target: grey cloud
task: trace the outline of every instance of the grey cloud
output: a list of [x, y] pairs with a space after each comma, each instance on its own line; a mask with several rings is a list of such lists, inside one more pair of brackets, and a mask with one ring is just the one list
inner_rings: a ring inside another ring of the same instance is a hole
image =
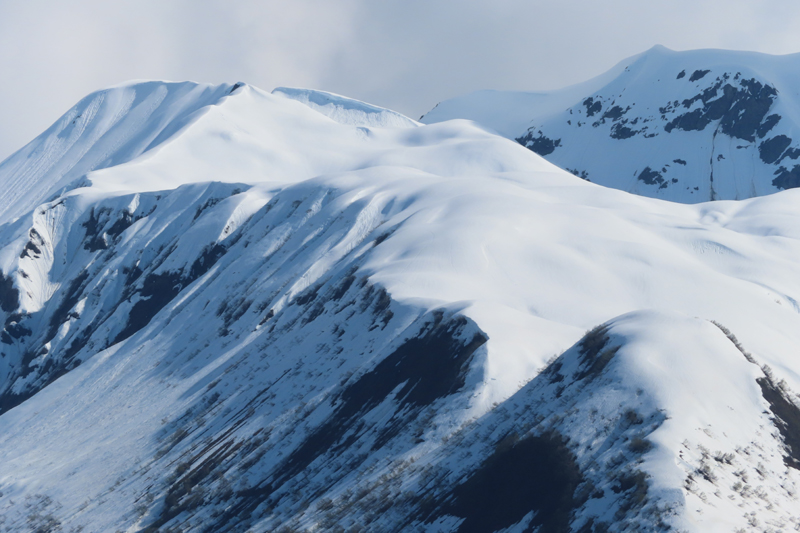
[[132, 0], [103, 1], [97, 0], [31, 0], [27, 2], [0, 2], [0, 159], [25, 144], [88, 92], [129, 79], [187, 79], [215, 82], [243, 80], [267, 90], [279, 85], [303, 86], [333, 91], [395, 109], [416, 118], [442, 99], [483, 88], [531, 90], [561, 87], [600, 74], [621, 60], [659, 43], [674, 49], [717, 47], [784, 53], [800, 51], [800, 37], [795, 30], [800, 14], [800, 5], [786, 0], [682, 0], [645, 2], [628, 0], [589, 1], [459, 0], [296, 0], [292, 1]]

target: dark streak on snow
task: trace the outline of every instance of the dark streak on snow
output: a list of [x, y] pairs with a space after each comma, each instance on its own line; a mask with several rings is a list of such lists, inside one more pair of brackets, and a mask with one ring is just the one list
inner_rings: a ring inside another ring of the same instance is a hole
[[[419, 413], [439, 399], [455, 393], [465, 386], [466, 371], [476, 350], [486, 342], [487, 338], [464, 317], [446, 317], [442, 311], [436, 311], [425, 321], [416, 334], [402, 342], [394, 351], [343, 389], [332, 401], [333, 411], [264, 481], [250, 488], [237, 491], [228, 503], [226, 510], [209, 529], [215, 531], [236, 530], [248, 521], [257, 507], [264, 505], [269, 508], [278, 502], [272, 500], [274, 493], [293, 478], [301, 474], [320, 458], [338, 455], [367, 434], [373, 434], [372, 449], [380, 448], [416, 420]], [[371, 427], [364, 417], [370, 410], [387, 401], [392, 402], [393, 415], [382, 427]], [[363, 298], [372, 301], [370, 313], [381, 313], [383, 308], [388, 308], [390, 298], [384, 290], [369, 291]], [[342, 297], [341, 288], [353, 286], [354, 278], [351, 272], [333, 293]], [[346, 475], [355, 464], [342, 470], [336, 477]], [[324, 486], [305, 496], [309, 500]], [[318, 288], [313, 294], [321, 293]]]
[[32, 334], [32, 330], [28, 328], [21, 322], [30, 315], [18, 313], [12, 313], [5, 321], [4, 328], [0, 334], [0, 342], [10, 345], [21, 338], [29, 336]]
[[667, 185], [661, 173], [653, 170], [648, 166], [639, 173], [637, 179], [648, 185], [659, 185], [659, 188], [663, 188]]
[[[784, 461], [787, 466], [800, 470], [800, 408], [791, 400], [787, 396], [789, 395], [784, 383], [775, 383], [771, 373], [767, 367], [762, 367], [765, 376], [756, 380], [761, 389], [763, 397], [769, 404], [773, 417], [773, 423], [779, 431], [787, 448], [788, 454], [784, 457]], [[757, 364], [756, 360], [742, 345], [735, 335], [727, 328], [718, 322], [711, 322], [721, 330], [748, 362]]]
[[574, 456], [559, 433], [552, 431], [540, 436], [531, 436], [521, 439], [513, 435], [502, 440], [492, 455], [465, 481], [452, 490], [453, 501], [445, 509], [445, 513], [465, 519], [456, 530], [460, 533], [477, 533], [490, 532], [509, 527], [519, 522], [531, 511], [536, 512], [525, 532], [558, 533], [569, 531], [570, 516], [575, 506], [574, 495], [576, 489], [582, 481], [582, 476]]
[[84, 240], [84, 249], [93, 252], [108, 249], [109, 247], [108, 237], [116, 239], [135, 222], [149, 215], [150, 213], [135, 215], [126, 210], [122, 211], [114, 222], [106, 229], [111, 219], [112, 209], [106, 207], [95, 210], [93, 207], [90, 211], [89, 218], [81, 224], [86, 229]]
[[[670, 132], [674, 129], [689, 131], [702, 131], [713, 121], [720, 121], [719, 125], [720, 131], [728, 136], [755, 142], [756, 134], [761, 131], [768, 131], [774, 124], [768, 128], [766, 123], [762, 123], [777, 95], [777, 91], [774, 87], [760, 83], [757, 79], [740, 80], [738, 87], [726, 82], [728, 77], [724, 76], [713, 85], [694, 97], [683, 101], [682, 105], [687, 109], [699, 100], [703, 103], [702, 107], [678, 116], [665, 126], [665, 131]], [[777, 121], [774, 119], [769, 119], [770, 123]]]
[[579, 343], [579, 353], [581, 356], [580, 364], [583, 369], [576, 376], [577, 380], [582, 380], [588, 377], [589, 379], [599, 376], [621, 347], [617, 346], [606, 348], [610, 340], [608, 333], [609, 325], [602, 325], [596, 327], [589, 331]]
[[561, 143], [561, 139], [550, 139], [540, 132], [538, 132], [538, 136], [534, 137], [534, 132], [531, 130], [525, 135], [519, 138], [515, 139], [518, 143], [526, 147], [532, 151], [542, 156], [550, 155]]
[[796, 165], [790, 170], [783, 166], [782, 166], [774, 173], [777, 177], [772, 180], [772, 185], [780, 189], [788, 189], [800, 187], [800, 165]]
[[9, 277], [6, 277], [2, 270], [0, 270], [0, 309], [6, 312], [10, 313], [16, 310], [19, 304], [19, 291], [14, 286], [13, 280]]
[[126, 339], [149, 324], [153, 317], [179, 294], [183, 288], [190, 284], [209, 270], [227, 250], [226, 246], [216, 243], [206, 247], [192, 264], [187, 274], [180, 270], [160, 273], [153, 273], [146, 276], [141, 287], [137, 292], [140, 298], [131, 308], [126, 325], [115, 338], [112, 342], [113, 345]]
[[800, 408], [787, 398], [780, 386], [776, 385], [770, 377], [757, 378], [764, 399], [770, 404], [770, 410], [774, 416], [773, 422], [783, 438], [787, 451], [784, 461], [787, 466], [800, 470]]
[[785, 135], [779, 135], [762, 142], [761, 142], [758, 148], [760, 157], [762, 161], [768, 164], [775, 164], [781, 157], [781, 156], [790, 145], [793, 140]]
[[776, 114], [772, 114], [767, 117], [759, 127], [756, 131], [758, 138], [762, 138], [778, 124], [782, 117]]
[[66, 291], [54, 313], [51, 316], [45, 342], [48, 342], [55, 337], [62, 324], [70, 319], [70, 311], [78, 302], [86, 287], [86, 283], [89, 276], [89, 272], [85, 270], [71, 281]]
[[[45, 338], [40, 348], [30, 347], [23, 353], [18, 371], [23, 378], [35, 370], [29, 366], [36, 357], [48, 352], [44, 345], [54, 337], [61, 325], [70, 318], [70, 311], [79, 301], [88, 278], [88, 272], [84, 271], [71, 282], [55, 311], [51, 316]], [[79, 361], [73, 359], [74, 352], [66, 352], [59, 358], [48, 358], [43, 366], [35, 369], [43, 377], [36, 386], [17, 393], [7, 392], [0, 394], [0, 413], [6, 412], [20, 404], [65, 373], [78, 365]], [[28, 335], [32, 334], [29, 328], [21, 326], [19, 332]]]
[[33, 258], [37, 258], [41, 257], [41, 247], [44, 243], [44, 240], [35, 229], [32, 228], [29, 232], [29, 240], [24, 247], [20, 255], [20, 258], [24, 258], [28, 257]]
[[278, 480], [285, 480], [297, 474], [319, 456], [329, 451], [348, 431], [358, 424], [358, 415], [366, 413], [388, 398], [392, 392], [400, 412], [403, 407], [421, 408], [429, 405], [438, 399], [454, 393], [463, 388], [468, 363], [475, 351], [487, 341], [479, 332], [467, 340], [460, 339], [469, 322], [462, 317], [445, 320], [442, 312], [435, 312], [432, 321], [425, 325], [418, 335], [408, 339], [393, 352], [343, 391], [339, 397], [335, 414], [294, 451], [278, 474]]
[[137, 220], [132, 214], [127, 211], [123, 211], [118, 219], [111, 226], [106, 232], [114, 238], [116, 238], [129, 227]]
[[91, 207], [89, 218], [81, 224], [85, 228], [84, 249], [92, 252], [106, 249], [108, 246], [105, 240], [105, 236], [103, 229], [111, 212], [111, 208], [101, 208], [96, 210]]
[[602, 110], [602, 105], [600, 101], [596, 101], [591, 97], [590, 97], [583, 101], [583, 104], [586, 108], [587, 117], [591, 117]]
[[620, 123], [612, 125], [610, 137], [618, 140], [622, 140], [630, 138], [636, 135], [639, 131], [630, 128]]

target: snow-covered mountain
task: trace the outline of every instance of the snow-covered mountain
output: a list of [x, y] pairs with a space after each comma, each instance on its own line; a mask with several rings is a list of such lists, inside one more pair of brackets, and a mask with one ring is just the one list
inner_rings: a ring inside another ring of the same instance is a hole
[[87, 97], [38, 138], [0, 165], [3, 188], [0, 239], [0, 531], [650, 531], [786, 531], [800, 527], [800, 358], [800, 189], [747, 200], [686, 205], [645, 198], [580, 180], [518, 144], [463, 119], [423, 125], [391, 111], [328, 93], [284, 88], [269, 94], [244, 84], [213, 86], [151, 82], [122, 85]]
[[425, 124], [458, 118], [473, 119], [522, 144], [575, 175], [603, 185], [646, 196], [687, 203], [721, 199], [746, 199], [800, 186], [800, 54], [781, 56], [719, 50], [676, 52], [659, 46], [625, 61], [599, 77], [579, 85], [547, 93], [483, 91], [444, 101], [421, 119]]

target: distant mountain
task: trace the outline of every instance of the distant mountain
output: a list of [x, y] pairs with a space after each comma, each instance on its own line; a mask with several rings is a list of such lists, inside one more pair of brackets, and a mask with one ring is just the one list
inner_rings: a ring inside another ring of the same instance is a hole
[[746, 199], [800, 186], [800, 54], [784, 56], [717, 50], [675, 52], [659, 46], [621, 63], [609, 72], [587, 83], [550, 93], [523, 93], [484, 91], [445, 101], [421, 119], [427, 124], [460, 117], [475, 120], [515, 140], [573, 174], [596, 183], [650, 197], [688, 203], [722, 199]]
[[742, 201], [685, 205], [643, 198], [578, 179], [514, 142], [461, 119], [426, 126], [392, 111], [317, 90], [279, 89], [270, 94], [248, 85], [147, 82], [121, 85], [87, 97], [0, 168], [0, 531], [260, 532], [327, 531], [431, 532], [788, 531], [800, 526], [800, 360], [800, 189]]

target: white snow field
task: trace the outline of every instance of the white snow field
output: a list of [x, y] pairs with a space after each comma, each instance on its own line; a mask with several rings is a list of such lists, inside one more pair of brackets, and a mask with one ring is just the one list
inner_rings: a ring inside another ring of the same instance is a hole
[[[190, 83], [142, 82], [116, 87], [88, 96], [39, 137], [0, 165], [0, 319], [0, 531], [255, 531], [598, 532], [609, 531], [772, 532], [800, 530], [800, 275], [800, 188], [740, 201], [681, 204], [638, 196], [579, 179], [518, 144], [465, 119], [422, 125], [391, 111], [327, 93], [283, 88], [269, 94], [244, 84], [207, 86]], [[715, 169], [715, 188], [736, 179]]]
[[443, 101], [421, 119], [427, 124], [459, 118], [474, 120], [524, 145], [555, 164], [593, 182], [645, 196], [692, 204], [715, 199], [746, 199], [800, 186], [800, 54], [780, 56], [720, 50], [700, 50], [677, 52], [658, 46], [624, 61], [605, 74], [581, 84], [552, 92], [522, 92], [482, 91]]

